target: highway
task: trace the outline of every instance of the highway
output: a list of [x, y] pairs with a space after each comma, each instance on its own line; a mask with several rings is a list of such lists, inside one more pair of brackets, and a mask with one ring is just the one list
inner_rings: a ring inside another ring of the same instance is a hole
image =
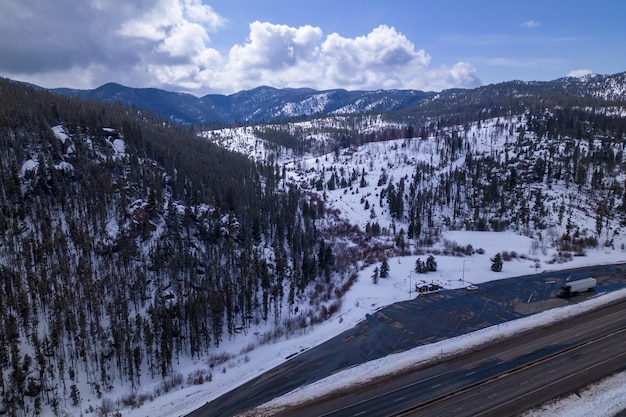
[[461, 391], [425, 407], [412, 408], [404, 415], [439, 416], [443, 415], [468, 416], [497, 416], [512, 415], [528, 409], [530, 405], [539, 404], [565, 392], [571, 392], [571, 387], [579, 387], [582, 381], [591, 382], [602, 378], [607, 371], [622, 369], [626, 363], [626, 330], [621, 330], [605, 338], [600, 338], [549, 358], [541, 360], [499, 377], [494, 378], [483, 383]]
[[456, 417], [471, 416], [506, 416], [518, 413], [564, 393], [571, 392], [591, 382], [626, 368], [626, 300], [549, 327], [535, 329], [508, 340], [419, 369], [415, 369], [344, 392], [336, 392], [329, 398], [321, 398], [303, 406], [281, 412], [276, 416], [433, 416], [452, 415]]
[[[234, 416], [302, 386], [318, 381], [339, 371], [395, 353], [454, 337], [552, 308], [578, 303], [594, 296], [594, 292], [567, 299], [554, 298], [554, 293], [564, 282], [592, 276], [599, 280], [595, 295], [626, 287], [626, 263], [570, 269], [482, 283], [479, 291], [451, 290], [390, 305], [370, 315], [355, 326], [311, 349], [289, 355], [289, 360], [190, 413], [189, 417], [221, 417]], [[456, 357], [453, 361], [440, 362], [425, 369], [415, 370], [383, 380], [319, 402], [309, 414], [288, 412], [281, 415], [318, 415], [335, 412], [339, 415], [354, 415], [364, 411], [339, 411], [423, 379], [426, 385], [433, 378], [442, 378], [429, 386], [423, 385], [398, 395], [393, 400], [369, 401], [365, 407], [367, 415], [390, 415], [394, 412], [374, 411], [379, 407], [389, 407], [389, 403], [398, 402], [396, 410], [402, 411], [487, 379], [492, 375], [512, 370], [538, 356], [581, 343], [581, 338], [562, 340], [555, 337], [559, 325], [544, 332], [555, 344], [542, 347], [536, 342], [542, 330], [538, 329], [510, 340]], [[598, 326], [597, 338], [611, 332], [602, 326]], [[564, 328], [562, 337], [571, 336], [571, 331]], [[516, 353], [521, 346], [527, 346], [525, 353]]]

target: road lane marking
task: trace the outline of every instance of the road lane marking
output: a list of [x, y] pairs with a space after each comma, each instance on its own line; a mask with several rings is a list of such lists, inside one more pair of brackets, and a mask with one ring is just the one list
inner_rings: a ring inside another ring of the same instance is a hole
[[466, 376], [470, 376], [475, 374], [477, 372], [473, 371], [468, 373], [467, 372]]
[[442, 386], [441, 382], [440, 384], [437, 384], [431, 387], [432, 388], [434, 389], [435, 388]]

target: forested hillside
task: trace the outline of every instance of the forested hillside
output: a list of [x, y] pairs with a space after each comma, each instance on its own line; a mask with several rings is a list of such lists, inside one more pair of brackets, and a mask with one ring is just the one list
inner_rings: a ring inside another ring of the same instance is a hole
[[[314, 222], [325, 215], [323, 202], [292, 187], [282, 187], [280, 172], [273, 166], [253, 163], [245, 156], [227, 151], [197, 137], [193, 132], [136, 109], [57, 95], [0, 79], [0, 339], [0, 414], [19, 416], [111, 411], [108, 402], [97, 404], [90, 399], [104, 397], [117, 386], [126, 386], [128, 407], [181, 383], [175, 367], [181, 357], [205, 357], [208, 363], [222, 339], [247, 331], [260, 322], [274, 321], [277, 330], [320, 319], [318, 309], [298, 308], [298, 303], [309, 296], [302, 291], [315, 280], [320, 297], [310, 303], [328, 303], [335, 299], [330, 274], [338, 274], [331, 243], [325, 243]], [[163, 381], [159, 388], [139, 399], [132, 394], [141, 384]], [[196, 381], [210, 380], [210, 370], [195, 376]]]
[[[411, 245], [430, 247], [445, 230], [514, 231], [537, 239], [535, 251], [556, 249], [555, 262], [562, 262], [575, 255], [583, 255], [588, 248], [613, 247], [621, 240], [626, 219], [624, 153], [626, 144], [625, 75], [612, 76], [561, 80], [563, 84], [513, 82], [481, 87], [474, 90], [446, 91], [428, 104], [422, 103], [412, 110], [371, 115], [329, 116], [309, 121], [248, 126], [207, 131], [202, 135], [214, 143], [249, 155], [253, 158], [292, 161], [286, 164], [287, 176], [302, 186], [323, 195], [329, 207], [336, 208], [371, 237], [382, 237], [396, 243], [396, 251]], [[284, 145], [298, 142], [300, 147]]]
[[[351, 288], [360, 268], [402, 254], [471, 256], [473, 249], [439, 239], [446, 230], [513, 231], [533, 238], [534, 251], [555, 254], [551, 262], [564, 262], [594, 247], [621, 251], [626, 220], [626, 174], [623, 166], [626, 143], [625, 76], [558, 80], [558, 84], [510, 82], [471, 90], [449, 90], [394, 111], [343, 114], [290, 122], [250, 124], [200, 132], [136, 108], [64, 96], [0, 79], [0, 414], [15, 415], [107, 415], [119, 409], [137, 407], [176, 387], [212, 383], [213, 372], [225, 372], [230, 359], [244, 360], [255, 346], [292, 335], [341, 311], [343, 295]], [[246, 339], [239, 352], [222, 352], [222, 342]], [[193, 360], [203, 365], [183, 376], [182, 364]]]

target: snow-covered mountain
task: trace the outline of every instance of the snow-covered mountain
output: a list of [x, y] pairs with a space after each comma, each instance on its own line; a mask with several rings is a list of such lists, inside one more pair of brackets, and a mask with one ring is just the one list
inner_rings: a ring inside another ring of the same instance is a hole
[[310, 89], [278, 89], [270, 87], [260, 87], [226, 96], [222, 95], [212, 94], [199, 98], [188, 94], [175, 93], [152, 88], [140, 89], [127, 87], [113, 83], [109, 83], [93, 90], [57, 89], [53, 91], [63, 94], [112, 102], [118, 101], [126, 105], [133, 105], [153, 112], [163, 117], [186, 124], [224, 123], [257, 121], [282, 120], [328, 114], [352, 114], [366, 111], [385, 112], [403, 108], [435, 94], [409, 90], [348, 91], [340, 90], [318, 91]]
[[568, 77], [546, 82], [524, 82], [518, 81], [489, 85], [473, 89], [462, 90], [458, 89], [446, 90], [440, 93], [406, 90], [353, 91], [339, 90], [318, 91], [310, 89], [278, 89], [270, 87], [261, 87], [228, 95], [211, 94], [200, 98], [187, 94], [174, 93], [150, 88], [138, 89], [110, 83], [93, 90], [58, 89], [54, 91], [64, 94], [112, 102], [117, 101], [151, 111], [163, 117], [188, 124], [275, 121], [329, 115], [345, 115], [365, 113], [385, 113], [394, 118], [401, 118], [414, 111], [441, 115], [443, 111], [475, 104], [483, 104], [488, 108], [496, 106], [509, 106], [515, 97], [539, 97], [552, 100], [563, 100], [568, 97], [586, 97], [619, 102], [626, 102], [626, 72], [612, 75], [595, 75], [576, 78]]
[[[363, 230], [370, 230], [375, 223], [384, 231], [395, 236], [401, 227], [409, 239], [438, 235], [443, 230], [514, 230], [522, 234], [538, 237], [543, 247], [564, 244], [584, 251], [585, 244], [614, 246], [613, 237], [621, 234], [621, 225], [626, 219], [625, 203], [613, 193], [617, 189], [623, 192], [623, 182], [626, 176], [623, 170], [626, 116], [616, 119], [614, 127], [619, 136], [598, 130], [584, 132], [582, 127], [559, 128], [560, 133], [551, 132], [547, 126], [573, 117], [568, 113], [528, 113], [438, 128], [419, 138], [407, 134], [409, 127], [390, 123], [378, 118], [349, 119], [342, 117], [277, 125], [252, 126], [205, 131], [202, 135], [209, 140], [258, 161], [269, 160], [283, 165], [286, 178], [304, 188], [323, 193], [327, 206], [334, 208]], [[307, 151], [276, 146], [264, 132], [280, 130], [308, 143]], [[370, 139], [357, 146], [339, 148], [336, 144], [345, 133], [348, 124]], [[416, 235], [412, 223], [415, 219], [429, 226]], [[573, 246], [565, 244], [569, 238]]]

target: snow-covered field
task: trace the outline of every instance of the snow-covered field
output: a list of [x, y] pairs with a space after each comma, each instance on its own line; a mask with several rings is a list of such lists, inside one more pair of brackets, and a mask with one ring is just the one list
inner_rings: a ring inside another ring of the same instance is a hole
[[[308, 329], [303, 334], [258, 347], [251, 351], [233, 358], [222, 366], [220, 371], [213, 371], [213, 380], [202, 385], [188, 387], [162, 396], [136, 410], [122, 410], [123, 417], [159, 417], [182, 416], [285, 361], [287, 356], [315, 346], [349, 328], [380, 308], [415, 296], [415, 292], [409, 293], [409, 273], [413, 270], [417, 256], [393, 258], [390, 262], [390, 277], [373, 284], [371, 276], [374, 265], [364, 269], [355, 285], [346, 295], [340, 311], [328, 321]], [[570, 307], [563, 307], [514, 321], [497, 329], [490, 328], [374, 361], [338, 374], [323, 382], [299, 390], [273, 402], [274, 406], [303, 400], [323, 393], [323, 387], [347, 386], [354, 381], [363, 381], [364, 375], [373, 376], [373, 372], [386, 373], [402, 368], [406, 361], [415, 362], [415, 357], [424, 358], [453, 352], [495, 337], [493, 333], [513, 332], [570, 315], [617, 297], [626, 297], [625, 289]], [[521, 259], [505, 262], [502, 273], [491, 272], [489, 259], [494, 253], [505, 250], [527, 253], [533, 239], [511, 233], [451, 232], [444, 237], [462, 245], [468, 244], [485, 249], [485, 254], [468, 257], [437, 257], [438, 270], [427, 277], [449, 289], [495, 280], [535, 273], [535, 262]], [[626, 374], [620, 374], [612, 380], [582, 393], [587, 414], [578, 407], [581, 416], [608, 416], [616, 410], [626, 408], [626, 387], [623, 383]], [[564, 265], [544, 267], [540, 270], [555, 270], [596, 264], [626, 262], [626, 252], [615, 250], [597, 250]], [[567, 401], [537, 411], [527, 416], [571, 416], [571, 409], [566, 407]], [[224, 342], [221, 348], [224, 352], [240, 352], [242, 344], [241, 339]], [[188, 372], [208, 365], [198, 362], [187, 364]]]

